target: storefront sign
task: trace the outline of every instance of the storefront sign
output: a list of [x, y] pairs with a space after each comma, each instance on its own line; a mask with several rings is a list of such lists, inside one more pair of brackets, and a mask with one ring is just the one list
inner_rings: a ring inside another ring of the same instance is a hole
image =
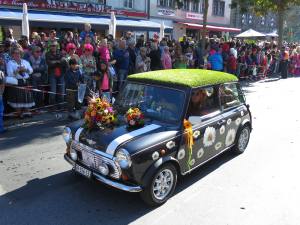
[[52, 10], [53, 11], [70, 11], [84, 13], [93, 13], [97, 14], [102, 13], [107, 14], [111, 12], [112, 11], [114, 11], [116, 15], [120, 15], [132, 17], [147, 17], [148, 14], [144, 12], [133, 11], [119, 10], [112, 10], [112, 7], [104, 4], [90, 3], [85, 3], [73, 1], [51, 0], [33, 0], [29, 1], [21, 0], [0, 0], [0, 5], [2, 5], [14, 7], [22, 7], [23, 3], [27, 3], [28, 8], [31, 9]]
[[70, 1], [54, 0], [37, 0], [33, 1], [11, 0], [0, 0], [0, 5], [14, 6], [21, 7], [22, 7], [23, 3], [27, 3], [29, 9], [40, 9], [55, 10], [74, 11], [78, 12], [97, 13], [105, 13], [107, 12], [112, 8], [108, 6], [103, 4], [89, 3], [74, 2]]
[[203, 16], [204, 15], [195, 13], [187, 12], [186, 15], [186, 19], [201, 20], [203, 20]]
[[174, 10], [164, 9], [158, 9], [158, 15], [169, 16], [175, 16], [175, 11]]

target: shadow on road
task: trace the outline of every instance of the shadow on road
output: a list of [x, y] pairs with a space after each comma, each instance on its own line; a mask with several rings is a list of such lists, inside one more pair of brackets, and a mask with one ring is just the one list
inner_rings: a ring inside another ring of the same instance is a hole
[[43, 122], [36, 124], [29, 125], [25, 127], [17, 128], [8, 131], [2, 134], [0, 134], [0, 151], [16, 148], [30, 143], [31, 141], [39, 139], [41, 140], [56, 136], [61, 135], [63, 129], [62, 127], [67, 122], [63, 121], [54, 121], [48, 122], [50, 121], [46, 122]]
[[[91, 224], [127, 224], [136, 220], [156, 208], [150, 208], [143, 203], [138, 194], [127, 193], [107, 187], [97, 182], [91, 181], [84, 178], [78, 175], [76, 177], [72, 171], [68, 171], [41, 179], [35, 179], [30, 181], [24, 186], [0, 197], [0, 206], [1, 210], [0, 219], [0, 224], [10, 225], [15, 224], [21, 225], [24, 224], [38, 225], [43, 224], [58, 224], [62, 225], [67, 224], [80, 225]], [[226, 162], [230, 161], [234, 157], [230, 152], [226, 152], [189, 175], [182, 178], [178, 184], [175, 195], [197, 182], [201, 182], [201, 179], [217, 169]]]

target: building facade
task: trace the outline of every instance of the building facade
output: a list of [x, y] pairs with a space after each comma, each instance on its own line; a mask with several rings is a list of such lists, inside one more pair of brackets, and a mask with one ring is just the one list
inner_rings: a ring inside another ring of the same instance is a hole
[[241, 28], [242, 31], [245, 31], [249, 29], [253, 29], [260, 32], [265, 33], [271, 33], [275, 30], [277, 29], [277, 17], [273, 13], [269, 13], [263, 16], [256, 16], [255, 14], [251, 13], [241, 13], [239, 9], [232, 9], [231, 20], [231, 22], [232, 26]]
[[110, 21], [110, 14], [113, 10], [117, 19], [117, 37], [119, 37], [125, 32], [129, 30], [135, 33], [148, 33], [146, 31], [159, 32], [160, 24], [149, 21], [148, 8], [148, 0], [73, 0], [75, 1], [69, 0], [29, 0], [25, 1], [17, 0], [0, 0], [0, 27], [8, 26], [13, 27], [17, 39], [20, 35], [21, 31], [22, 9], [23, 2], [27, 3], [29, 11], [29, 19], [31, 31], [44, 31], [46, 32], [52, 29], [56, 29], [59, 33], [60, 30], [82, 30], [85, 22], [92, 24], [92, 28], [102, 36], [107, 34]]
[[[150, 0], [150, 19], [153, 21], [159, 22], [163, 21], [165, 25], [173, 27], [173, 32], [165, 35], [172, 37], [177, 40], [184, 35], [187, 35], [196, 39], [200, 39], [200, 31], [202, 27], [204, 6], [203, 0], [182, 0], [180, 5], [177, 3], [180, 1], [172, 0]], [[222, 32], [237, 32], [241, 30], [237, 29], [230, 29], [230, 22], [231, 10], [230, 6], [231, 0], [209, 0], [208, 16], [209, 34], [212, 35], [217, 34], [218, 36], [222, 35]]]

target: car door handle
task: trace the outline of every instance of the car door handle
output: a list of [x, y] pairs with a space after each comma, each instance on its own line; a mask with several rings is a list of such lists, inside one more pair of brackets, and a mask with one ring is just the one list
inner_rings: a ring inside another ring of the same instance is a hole
[[218, 124], [220, 126], [226, 123], [226, 120], [224, 119], [220, 121], [216, 124]]

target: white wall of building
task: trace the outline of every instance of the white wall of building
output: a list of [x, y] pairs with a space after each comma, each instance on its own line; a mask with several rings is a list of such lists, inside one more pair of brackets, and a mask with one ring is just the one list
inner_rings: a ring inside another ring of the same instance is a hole
[[213, 0], [211, 0], [209, 1], [208, 18], [208, 23], [218, 24], [221, 25], [225, 25], [229, 26], [230, 24], [231, 8], [230, 9], [231, 0], [224, 0], [225, 4], [225, 7], [224, 16], [214, 16], [213, 13]]
[[124, 2], [127, 0], [107, 0], [106, 3], [108, 6], [112, 6], [113, 9], [124, 9], [129, 10], [142, 11], [146, 11], [147, 5], [147, 0], [132, 0], [133, 2], [133, 7], [132, 9], [124, 7]]

